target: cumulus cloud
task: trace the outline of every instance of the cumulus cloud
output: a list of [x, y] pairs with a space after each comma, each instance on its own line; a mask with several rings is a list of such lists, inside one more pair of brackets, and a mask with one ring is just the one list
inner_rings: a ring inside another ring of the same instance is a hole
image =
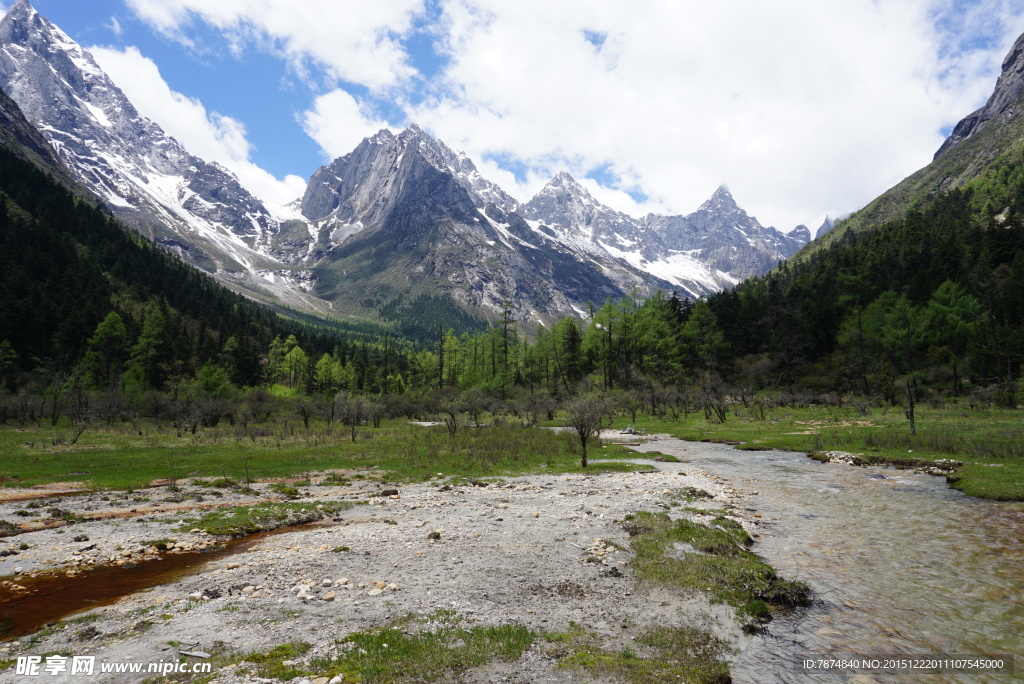
[[157, 122], [191, 153], [205, 160], [218, 162], [236, 174], [244, 185], [260, 198], [278, 204], [287, 203], [302, 194], [306, 182], [297, 176], [288, 176], [281, 181], [249, 160], [252, 148], [247, 139], [245, 125], [234, 118], [214, 112], [208, 112], [199, 101], [172, 90], [163, 79], [156, 64], [144, 56], [134, 46], [123, 49], [104, 47], [89, 47], [89, 51], [104, 70], [143, 115]]
[[[1021, 24], [1022, 8], [986, 0], [973, 10], [989, 42], [972, 46], [970, 33], [955, 36], [962, 43], [953, 51], [937, 20], [955, 4], [904, 0], [853, 0], [843, 3], [795, 2], [666, 3], [650, 0], [625, 4], [610, 0], [580, 3], [552, 3], [545, 0], [443, 0], [444, 48], [450, 59], [436, 97], [412, 107], [408, 115], [446, 140], [455, 139], [472, 155], [512, 155], [533, 169], [559, 162], [576, 176], [601, 166], [614, 170], [626, 189], [639, 189], [651, 198], [648, 205], [688, 213], [725, 182], [741, 204], [763, 220], [786, 228], [857, 207], [927, 162], [942, 140], [940, 129], [973, 110], [993, 87], [995, 68]], [[641, 209], [627, 194], [606, 192], [599, 197], [626, 211]]]
[[332, 160], [349, 152], [364, 138], [388, 126], [387, 122], [374, 116], [368, 109], [345, 90], [336, 89], [316, 98], [313, 107], [302, 115], [302, 123], [305, 131], [320, 147], [327, 159]]
[[[726, 182], [739, 203], [764, 222], [786, 229], [857, 208], [927, 162], [942, 141], [941, 131], [983, 103], [995, 82], [1001, 59], [1024, 24], [1024, 8], [1018, 0], [851, 0], [845, 2], [736, 0], [724, 3], [594, 0], [398, 0], [374, 3], [324, 0], [125, 0], [137, 16], [164, 33], [186, 42], [195, 21], [220, 31], [230, 46], [269, 50], [290, 61], [321, 94], [299, 123], [330, 157], [346, 153], [363, 137], [386, 124], [377, 112], [387, 111], [393, 124], [415, 121], [476, 161], [482, 173], [525, 201], [557, 171], [568, 170], [602, 201], [634, 215], [647, 211], [690, 212]], [[422, 70], [410, 36], [425, 25], [443, 59], [441, 65]]]
[[310, 66], [324, 68], [330, 78], [361, 85], [377, 91], [391, 87], [414, 76], [415, 71], [409, 64], [400, 39], [423, 8], [423, 0], [389, 0], [385, 2], [366, 2], [362, 0], [262, 0], [255, 2], [247, 0], [125, 0], [137, 16], [165, 34], [189, 44], [188, 27], [194, 17], [223, 32], [235, 49], [249, 41], [259, 44], [265, 41], [302, 73]]

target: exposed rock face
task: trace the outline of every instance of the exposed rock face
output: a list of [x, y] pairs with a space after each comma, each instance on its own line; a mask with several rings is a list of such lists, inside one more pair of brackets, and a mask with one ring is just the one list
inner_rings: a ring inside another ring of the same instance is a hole
[[[324, 258], [319, 268], [331, 274], [323, 277], [319, 294], [333, 300], [356, 295], [356, 287], [373, 290], [377, 306], [386, 306], [405, 297], [444, 295], [469, 308], [495, 312], [510, 304], [520, 320], [546, 320], [580, 309], [586, 302], [624, 295], [624, 289], [592, 262], [580, 261], [549, 238], [538, 234], [514, 211], [517, 203], [498, 188], [480, 177], [470, 161], [412, 125], [396, 137], [386, 129], [365, 140], [352, 152], [315, 172], [300, 205], [303, 216], [314, 223], [319, 241], [315, 250]], [[357, 282], [346, 276], [359, 274]]]
[[805, 244], [803, 232], [788, 236], [772, 227], [764, 227], [737, 205], [727, 187], [722, 186], [693, 213], [685, 216], [670, 216], [648, 215], [644, 220], [661, 239], [668, 250], [695, 254], [699, 261], [737, 281], [750, 276], [765, 273]]
[[25, 117], [15, 101], [0, 90], [0, 145], [10, 149], [23, 158], [37, 162], [41, 166], [51, 171], [64, 182], [69, 185], [73, 183], [72, 178], [48, 142]]
[[[33, 9], [26, 0], [18, 0], [0, 23], [0, 88], [7, 92], [78, 177], [118, 215], [160, 240], [172, 236], [196, 246], [219, 266], [240, 267], [247, 262], [245, 238], [260, 238], [273, 222], [263, 204], [244, 189], [233, 175], [192, 155], [154, 123], [140, 114], [85, 50]], [[171, 236], [154, 227], [158, 221]]]
[[1016, 41], [1003, 61], [1001, 74], [998, 79], [994, 91], [985, 105], [960, 121], [934, 156], [935, 161], [943, 156], [951, 149], [970, 137], [990, 126], [998, 126], [1021, 114], [1020, 101], [1024, 93], [1024, 33]]
[[816, 232], [814, 236], [815, 240], [816, 239], [820, 238], [829, 232], [834, 227], [834, 223], [832, 219], [828, 216], [826, 216], [823, 222], [819, 227]]
[[603, 254], [625, 262], [638, 271], [651, 274], [692, 296], [706, 295], [732, 285], [748, 275], [762, 273], [797, 250], [806, 240], [800, 232], [789, 237], [770, 227], [766, 228], [738, 207], [727, 189], [723, 186], [694, 213], [684, 216], [667, 216], [651, 214], [642, 219], [636, 219], [600, 204], [580, 185], [567, 174], [560, 174], [522, 208], [523, 215], [540, 223], [540, 230], [547, 232], [564, 244], [592, 256]]

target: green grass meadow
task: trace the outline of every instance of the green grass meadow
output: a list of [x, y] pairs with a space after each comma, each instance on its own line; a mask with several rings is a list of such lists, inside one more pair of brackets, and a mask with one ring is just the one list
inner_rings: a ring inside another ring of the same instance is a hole
[[[511, 426], [459, 428], [452, 438], [443, 426], [423, 427], [400, 420], [383, 421], [380, 427], [362, 426], [353, 443], [346, 428], [284, 420], [243, 432], [229, 425], [183, 434], [147, 423], [91, 427], [72, 446], [65, 427], [0, 428], [0, 481], [5, 486], [26, 487], [50, 482], [75, 481], [96, 489], [127, 489], [144, 487], [155, 480], [220, 477], [243, 481], [298, 477], [306, 473], [338, 469], [377, 469], [394, 482], [428, 480], [438, 473], [452, 477], [498, 477], [541, 472], [581, 472], [578, 444], [570, 434]], [[949, 458], [963, 463], [949, 478], [953, 486], [969, 495], [998, 500], [1024, 500], [1024, 415], [1019, 411], [971, 406], [961, 403], [917, 407], [917, 435], [910, 435], [909, 424], [900, 407], [880, 406], [783, 407], [757, 401], [733, 404], [724, 423], [707, 420], [702, 412], [672, 417], [620, 416], [608, 425], [621, 428], [630, 425], [692, 441], [706, 440], [739, 442], [738, 449], [778, 449], [807, 452], [836, 450], [851, 452], [872, 463], [914, 467]], [[632, 455], [626, 448], [611, 445], [590, 455], [602, 460]], [[626, 463], [598, 461], [585, 471], [632, 470], [639, 467]]]
[[[128, 489], [146, 487], [153, 481], [217, 477], [240, 482], [292, 477], [335, 469], [380, 469], [391, 482], [428, 480], [440, 473], [447, 477], [496, 477], [545, 472], [582, 472], [578, 447], [570, 435], [547, 430], [506, 427], [464, 428], [451, 437], [444, 426], [424, 427], [397, 421], [384, 421], [379, 428], [363, 427], [353, 443], [347, 429], [339, 426], [329, 432], [325, 427], [279, 424], [268, 427], [266, 436], [238, 437], [230, 427], [208, 429], [196, 435], [145, 427], [141, 436], [127, 425], [86, 430], [75, 445], [61, 444], [62, 428], [0, 429], [0, 479], [4, 486], [28, 487], [49, 482], [80, 482], [94, 489]], [[591, 463], [586, 472], [635, 470], [641, 467], [626, 463]], [[611, 447], [600, 454], [632, 455], [627, 449]]]

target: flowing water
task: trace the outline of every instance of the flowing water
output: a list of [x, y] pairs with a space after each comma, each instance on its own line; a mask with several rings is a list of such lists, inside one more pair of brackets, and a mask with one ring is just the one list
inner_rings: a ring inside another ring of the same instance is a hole
[[[675, 455], [711, 474], [722, 476], [743, 493], [758, 493], [748, 499], [765, 522], [754, 548], [786, 578], [803, 580], [813, 588], [817, 598], [811, 607], [776, 616], [764, 638], [755, 639], [734, 659], [733, 674], [735, 682], [1024, 682], [1024, 504], [993, 502], [971, 498], [949, 488], [943, 478], [878, 467], [863, 468], [819, 463], [801, 453], [740, 451], [721, 445], [664, 440], [638, 447]], [[804, 658], [823, 655], [886, 655], [1007, 654], [1016, 656], [1016, 673], [925, 673], [808, 672], [799, 666]]]

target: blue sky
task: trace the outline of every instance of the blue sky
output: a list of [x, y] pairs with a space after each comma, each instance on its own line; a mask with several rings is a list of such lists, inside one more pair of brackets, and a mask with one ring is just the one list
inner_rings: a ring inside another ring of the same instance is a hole
[[592, 0], [385, 0], [374, 3], [344, 0], [34, 0], [36, 9], [88, 49], [142, 112], [157, 121], [196, 154], [230, 167], [259, 197], [281, 203], [297, 196], [312, 171], [385, 125], [397, 130], [413, 121], [473, 159], [484, 175], [525, 201], [559, 170], [568, 170], [601, 200], [627, 213], [690, 213], [723, 182], [750, 213], [783, 229], [855, 209], [927, 162], [955, 122], [984, 102], [993, 87], [1003, 55], [1024, 28], [1024, 6], [1011, 0], [847, 0], [843, 2], [738, 0], [729, 3]]

